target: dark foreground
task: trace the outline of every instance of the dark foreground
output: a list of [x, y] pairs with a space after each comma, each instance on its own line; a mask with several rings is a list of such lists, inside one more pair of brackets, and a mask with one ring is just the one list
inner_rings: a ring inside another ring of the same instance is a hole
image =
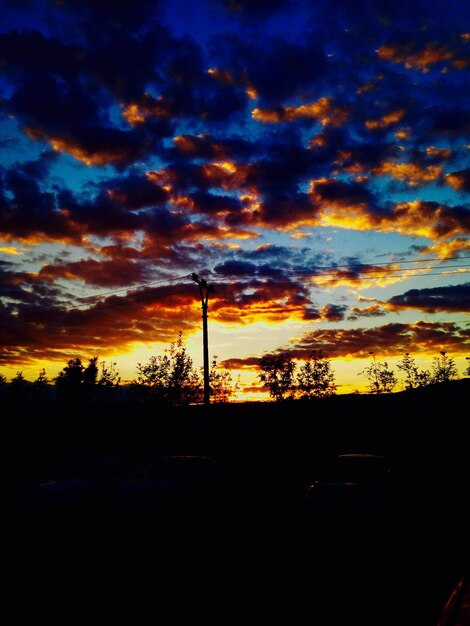
[[[412, 396], [394, 394], [390, 397], [341, 397], [309, 404], [252, 404], [211, 407], [209, 414], [200, 407], [165, 415], [147, 407], [52, 407], [47, 418], [39, 418], [32, 407], [12, 407], [4, 444], [9, 466], [9, 527], [5, 534], [8, 555], [7, 568], [17, 621], [33, 608], [36, 620], [69, 623], [72, 618], [110, 623], [117, 617], [132, 624], [184, 621], [251, 622], [306, 622], [322, 626], [352, 624], [434, 626], [447, 594], [457, 578], [468, 571], [468, 535], [469, 453], [466, 435], [468, 416], [468, 384]], [[68, 510], [40, 511], [25, 504], [25, 497], [36, 484], [53, 477], [74, 460], [90, 457], [131, 457], [142, 463], [162, 455], [205, 455], [215, 459], [222, 470], [222, 480], [213, 498], [193, 499], [172, 508], [161, 503], [140, 508], [102, 501]], [[391, 463], [391, 494], [382, 506], [368, 509], [313, 511], [305, 505], [305, 490], [331, 458], [343, 452], [366, 452], [385, 455]]]

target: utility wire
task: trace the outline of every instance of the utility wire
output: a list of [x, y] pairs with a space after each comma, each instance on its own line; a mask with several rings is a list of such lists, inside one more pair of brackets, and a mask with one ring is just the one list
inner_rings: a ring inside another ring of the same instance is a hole
[[186, 275], [177, 277], [173, 277], [159, 280], [160, 281], [153, 281], [146, 283], [142, 283], [138, 285], [116, 289], [101, 293], [87, 296], [78, 296], [71, 299], [67, 301], [60, 301], [65, 304], [77, 300], [86, 300], [90, 299], [99, 298], [121, 292], [126, 291], [128, 292], [140, 289], [146, 287], [153, 286], [167, 282], [172, 282], [185, 279], [186, 278], [190, 278], [192, 274], [186, 274]]
[[[301, 280], [328, 278], [339, 280], [357, 278], [358, 281], [369, 280], [377, 280], [381, 277], [385, 278], [389, 276], [398, 279], [412, 277], [421, 277], [449, 275], [450, 276], [459, 276], [470, 272], [470, 270], [465, 270], [458, 272], [445, 271], [432, 273], [426, 273], [424, 268], [415, 268], [418, 269], [423, 269], [423, 273], [411, 274], [404, 273], [401, 275], [393, 274], [390, 272], [383, 272], [376, 271], [369, 272], [365, 275], [350, 273], [352, 274], [324, 274], [320, 273], [316, 274], [300, 275], [302, 276]], [[274, 279], [270, 284], [288, 284], [292, 285], [293, 281], [277, 281], [274, 276], [256, 275], [249, 278], [266, 279], [270, 278]], [[216, 282], [215, 285], [225, 284], [229, 284], [234, 281], [223, 279]], [[374, 274], [373, 277], [369, 274]], [[246, 275], [241, 276], [246, 278]]]
[[444, 263], [454, 261], [458, 261], [462, 259], [470, 259], [470, 256], [463, 256], [453, 259], [424, 258], [419, 258], [411, 260], [405, 261], [399, 261], [377, 262], [352, 263], [344, 265], [318, 266], [313, 266], [314, 268], [323, 269], [333, 269], [337, 267], [358, 267], [371, 266], [386, 265], [390, 265], [394, 263], [404, 264], [417, 263], [433, 262], [440, 263]]
[[[63, 313], [72, 309], [81, 310], [79, 307], [83, 306], [87, 303], [77, 304], [72, 303], [76, 300], [84, 300], [101, 297], [103, 294], [83, 297], [57, 303], [61, 305], [65, 304], [69, 306], [53, 307], [48, 307], [39, 305], [32, 310], [23, 311], [16, 319], [10, 317], [10, 320], [2, 324], [4, 328], [19, 324], [29, 317], [39, 316], [43, 313], [47, 313], [55, 316], [59, 316]], [[147, 283], [135, 288], [131, 288], [115, 290], [105, 293], [107, 295], [126, 290], [131, 294], [135, 291], [137, 294], [139, 288], [151, 285], [158, 284], [172, 280], [179, 280], [191, 276], [187, 275], [171, 279], [167, 279], [164, 281], [156, 281], [152, 283]], [[124, 306], [130, 302], [128, 300], [120, 299], [114, 301], [100, 302], [94, 303], [100, 305], [100, 311], [104, 309], [120, 306]], [[172, 292], [164, 294], [166, 296], [182, 292], [193, 286], [189, 284], [169, 285], [169, 288], [172, 288]], [[149, 293], [141, 296], [140, 301], [143, 302], [156, 298], [154, 294]], [[37, 321], [41, 323], [42, 319]]]
[[[100, 305], [99, 310], [127, 304], [127, 300], [115, 300], [111, 302], [99, 302], [100, 298], [119, 293], [125, 292], [129, 295], [138, 294], [141, 289], [155, 286], [170, 282], [180, 281], [191, 277], [191, 273], [182, 276], [172, 277], [128, 287], [121, 288], [87, 296], [80, 296], [58, 303], [54, 309], [39, 306], [32, 310], [22, 312], [17, 319], [11, 319], [2, 325], [6, 327], [20, 323], [30, 316], [37, 316], [44, 312], [56, 315], [73, 309], [82, 310], [78, 308], [84, 306], [88, 300], [96, 300], [95, 305]], [[311, 280], [313, 287], [316, 279], [330, 278], [332, 283], [335, 279], [339, 281], [350, 278], [357, 278], [357, 282], [362, 282], [366, 280], [378, 280], [379, 277], [401, 279], [416, 277], [425, 278], [429, 276], [459, 276], [470, 272], [467, 268], [460, 272], [454, 272], [449, 270], [460, 269], [470, 267], [469, 264], [441, 267], [441, 272], [425, 272], [429, 269], [438, 269], [425, 267], [419, 268], [414, 267], [413, 271], [422, 269], [422, 273], [408, 274], [399, 268], [387, 271], [373, 270], [364, 275], [343, 273], [342, 275], [327, 273], [308, 274], [300, 272], [297, 275], [293, 269], [294, 276], [298, 275], [302, 281]], [[270, 280], [268, 285], [287, 285], [292, 286], [292, 280], [276, 280], [275, 276], [258, 275], [248, 277], [252, 279]], [[168, 285], [173, 288], [171, 293], [161, 294], [161, 298], [181, 292], [193, 286], [189, 283], [185, 284]], [[227, 286], [234, 283], [225, 277], [217, 280], [216, 284]], [[155, 294], [141, 295], [141, 301], [155, 299]], [[355, 266], [360, 268], [373, 267], [369, 263]], [[249, 278], [244, 274], [238, 277], [242, 278]], [[341, 266], [330, 266], [332, 270]], [[327, 269], [326, 265], [320, 269]], [[81, 305], [76, 301], [83, 301]], [[381, 265], [390, 265], [385, 263]], [[350, 265], [345, 267], [354, 267]]]

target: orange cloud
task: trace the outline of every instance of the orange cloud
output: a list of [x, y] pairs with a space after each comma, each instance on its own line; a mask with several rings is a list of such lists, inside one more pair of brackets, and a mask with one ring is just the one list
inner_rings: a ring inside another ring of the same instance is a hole
[[122, 115], [131, 126], [135, 126], [139, 124], [144, 123], [149, 116], [168, 117], [171, 113], [171, 108], [169, 102], [163, 97], [154, 98], [146, 92], [139, 102], [133, 102], [124, 107], [122, 111]]
[[427, 155], [432, 157], [436, 157], [443, 160], [449, 159], [452, 155], [452, 151], [450, 149], [442, 148], [437, 148], [433, 146], [430, 146], [426, 148], [426, 153]]
[[408, 69], [414, 69], [427, 74], [431, 66], [439, 62], [449, 60], [454, 55], [445, 46], [430, 42], [422, 50], [414, 52], [412, 44], [390, 44], [382, 46], [376, 51], [380, 59], [404, 65]]
[[209, 240], [211, 241], [219, 239], [230, 239], [245, 240], [256, 239], [260, 237], [258, 233], [251, 231], [242, 229], [238, 229], [222, 226], [214, 229], [213, 232], [203, 233], [197, 235], [199, 238]]
[[309, 279], [311, 283], [317, 286], [337, 287], [342, 286], [365, 289], [369, 288], [384, 287], [388, 285], [403, 281], [410, 275], [414, 275], [417, 273], [425, 274], [429, 269], [403, 269], [401, 265], [397, 264], [391, 264], [387, 266], [380, 266], [366, 265], [362, 267], [347, 269], [330, 269], [322, 273], [319, 273]]
[[221, 158], [225, 156], [225, 151], [222, 145], [212, 140], [211, 135], [202, 133], [204, 134], [192, 135], [182, 135], [174, 137], [173, 140], [178, 149], [185, 154], [199, 156], [203, 152], [218, 156]]
[[[65, 139], [51, 137], [47, 139], [50, 143], [53, 150], [59, 152], [64, 152], [72, 156], [83, 163], [88, 166], [99, 165], [105, 165], [116, 160], [116, 153], [110, 150], [101, 151], [98, 153], [94, 153], [75, 145], [73, 141]], [[28, 128], [27, 135], [35, 139], [39, 138], [34, 131]]]
[[445, 182], [449, 185], [454, 189], [458, 191], [470, 191], [470, 169], [449, 173], [445, 177]]
[[386, 128], [401, 121], [405, 114], [405, 109], [398, 109], [385, 114], [381, 117], [377, 119], [366, 120], [364, 123], [368, 130], [378, 130]]
[[21, 255], [24, 253], [17, 248], [18, 247], [12, 246], [10, 247], [0, 247], [0, 253], [6, 254], [12, 256], [16, 256]]
[[372, 81], [368, 81], [370, 82], [364, 84], [356, 89], [356, 93], [359, 95], [366, 93], [374, 89], [376, 84]]
[[259, 368], [259, 357], [246, 357], [244, 358], [231, 358], [221, 362], [221, 367], [233, 370], [257, 371]]
[[372, 230], [383, 232], [397, 232], [401, 234], [425, 237], [431, 239], [451, 238], [467, 234], [470, 230], [470, 219], [467, 211], [461, 207], [450, 207], [438, 203], [418, 200], [396, 204], [392, 209], [385, 212], [375, 207], [373, 196], [368, 195], [367, 190], [357, 184], [353, 186], [334, 179], [318, 179], [310, 182], [312, 202], [317, 209], [311, 225], [332, 226], [361, 231]]
[[310, 303], [307, 289], [294, 280], [287, 280], [280, 282], [258, 279], [252, 279], [248, 282], [233, 281], [229, 284], [219, 284], [212, 300], [211, 307], [211, 318], [223, 323], [234, 324], [251, 324], [257, 322], [277, 323], [288, 320], [306, 320], [306, 308]]
[[442, 172], [442, 167], [432, 165], [425, 167], [412, 163], [383, 162], [380, 166], [373, 169], [372, 173], [377, 176], [381, 176], [388, 175], [398, 180], [405, 182], [410, 186], [418, 186], [419, 184], [428, 183], [437, 180], [440, 176]]
[[465, 70], [469, 68], [470, 66], [470, 57], [463, 57], [461, 58], [455, 59], [452, 64], [453, 67], [460, 70]]
[[39, 127], [27, 126], [24, 129], [25, 134], [33, 140], [47, 141], [54, 151], [66, 153], [88, 166], [105, 165], [112, 163], [121, 163], [126, 164], [131, 160], [136, 159], [147, 150], [150, 144], [150, 139], [141, 138], [140, 143], [126, 131], [121, 131], [113, 129], [100, 129], [101, 135], [98, 142], [92, 131], [87, 135], [83, 132], [80, 137], [57, 136], [51, 135]]
[[359, 317], [375, 317], [382, 316], [386, 314], [385, 310], [383, 308], [382, 304], [377, 303], [366, 307], [351, 307], [350, 311], [351, 313], [348, 319], [353, 320]]
[[135, 126], [136, 124], [145, 122], [146, 116], [140, 106], [136, 103], [132, 103], [123, 109], [122, 115], [130, 125]]
[[397, 130], [395, 133], [395, 137], [398, 139], [402, 140], [406, 140], [410, 139], [411, 135], [410, 131], [411, 130], [402, 128], [402, 129]]
[[258, 99], [258, 94], [255, 88], [250, 81], [245, 71], [241, 77], [235, 77], [229, 70], [213, 67], [208, 69], [208, 73], [214, 78], [222, 84], [231, 86], [236, 85], [244, 87], [247, 95], [250, 99]]
[[235, 79], [232, 73], [227, 70], [213, 67], [207, 70], [210, 75], [220, 82], [224, 84], [231, 85], [235, 84]]
[[203, 177], [213, 186], [220, 187], [227, 190], [232, 189], [238, 189], [242, 187], [246, 187], [249, 174], [252, 170], [253, 166], [249, 164], [242, 164], [227, 160], [218, 161], [204, 164], [201, 169]]
[[470, 220], [467, 214], [457, 208], [453, 209], [437, 203], [416, 200], [397, 204], [394, 208], [391, 217], [381, 220], [380, 229], [387, 231], [391, 225], [391, 229], [401, 233], [421, 236], [433, 239], [444, 237], [450, 238], [470, 232]]
[[348, 110], [344, 107], [334, 105], [332, 99], [327, 97], [322, 97], [316, 102], [296, 107], [292, 106], [285, 106], [278, 109], [267, 109], [255, 108], [252, 112], [252, 118], [263, 123], [272, 123], [289, 122], [297, 119], [306, 118], [312, 118], [320, 121], [323, 126], [340, 126], [346, 122], [349, 116]]
[[436, 255], [440, 259], [444, 260], [458, 258], [460, 252], [470, 252], [470, 240], [458, 238], [450, 241], [439, 241], [432, 245], [424, 247], [420, 250], [420, 254], [427, 255], [431, 253]]
[[[6, 318], [0, 328], [0, 366], [19, 366], [39, 360], [57, 361], [64, 362], [73, 355], [85, 356], [97, 354], [101, 356], [131, 351], [137, 343], [162, 343], [167, 345], [173, 341], [179, 330], [186, 332], [196, 332], [200, 326], [200, 303], [192, 285], [188, 283], [184, 285], [145, 288], [130, 292], [124, 296], [114, 295], [98, 301], [91, 299], [83, 308], [67, 309], [40, 306], [36, 310], [28, 309], [27, 313], [22, 312], [15, 318]], [[185, 312], [183, 322], [181, 316], [181, 310]]]

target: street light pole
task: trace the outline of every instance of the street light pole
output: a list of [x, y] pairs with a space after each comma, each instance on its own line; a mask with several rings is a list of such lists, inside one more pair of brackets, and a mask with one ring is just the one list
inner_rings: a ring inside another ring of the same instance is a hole
[[209, 365], [208, 333], [208, 305], [209, 293], [214, 291], [213, 285], [208, 285], [205, 279], [199, 279], [198, 274], [192, 273], [192, 280], [198, 284], [200, 293], [202, 309], [203, 331], [203, 367], [204, 377], [203, 375], [204, 383], [204, 405], [208, 406], [210, 402]]

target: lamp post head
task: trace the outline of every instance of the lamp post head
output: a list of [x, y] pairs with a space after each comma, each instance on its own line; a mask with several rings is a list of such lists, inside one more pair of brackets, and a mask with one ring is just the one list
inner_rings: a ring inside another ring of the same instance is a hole
[[192, 280], [197, 283], [199, 283], [199, 279], [197, 274], [193, 272], [191, 276]]

